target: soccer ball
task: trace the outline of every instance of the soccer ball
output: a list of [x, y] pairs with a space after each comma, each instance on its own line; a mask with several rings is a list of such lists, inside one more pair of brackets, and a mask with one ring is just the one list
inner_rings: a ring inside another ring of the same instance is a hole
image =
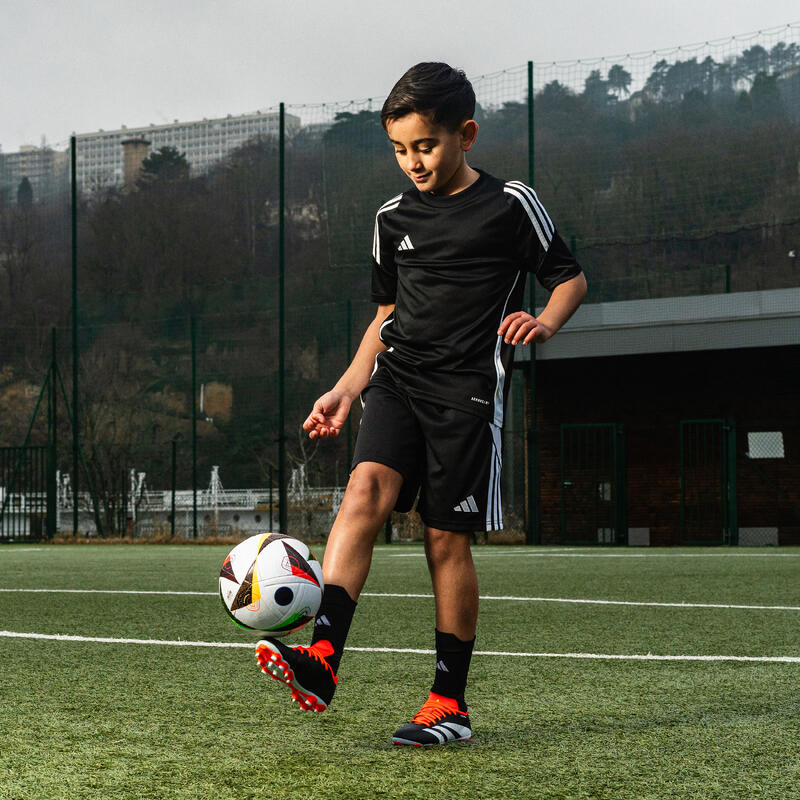
[[320, 605], [324, 586], [321, 566], [306, 544], [297, 539], [277, 533], [263, 533], [252, 536], [234, 547], [224, 561], [220, 572], [219, 591], [224, 608], [232, 620], [242, 627], [265, 632], [274, 637], [281, 637], [297, 631], [313, 619]]

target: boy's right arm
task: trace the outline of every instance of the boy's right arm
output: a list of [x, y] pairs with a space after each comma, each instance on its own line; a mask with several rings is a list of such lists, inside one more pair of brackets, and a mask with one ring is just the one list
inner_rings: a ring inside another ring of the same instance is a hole
[[303, 429], [307, 431], [310, 438], [337, 436], [344, 424], [353, 401], [367, 385], [373, 371], [376, 355], [386, 349], [379, 336], [380, 327], [386, 318], [394, 309], [394, 304], [384, 304], [379, 306], [375, 317], [368, 327], [351, 364], [332, 389], [317, 399], [311, 413], [303, 424]]

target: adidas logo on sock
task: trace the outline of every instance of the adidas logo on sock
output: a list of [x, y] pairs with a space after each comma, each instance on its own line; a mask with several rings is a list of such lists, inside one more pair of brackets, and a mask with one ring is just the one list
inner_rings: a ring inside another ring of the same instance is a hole
[[440, 671], [447, 672], [449, 672], [443, 660], [439, 660], [436, 665], [436, 669]]
[[458, 505], [454, 506], [452, 510], [459, 512], [478, 512], [479, 510], [473, 496], [469, 495], [466, 499], [461, 501]]
[[415, 249], [408, 235], [406, 235], [401, 242], [397, 250], [413, 250]]
[[323, 615], [317, 619], [315, 623], [315, 627], [322, 625], [326, 626], [331, 627], [331, 623], [325, 615]]

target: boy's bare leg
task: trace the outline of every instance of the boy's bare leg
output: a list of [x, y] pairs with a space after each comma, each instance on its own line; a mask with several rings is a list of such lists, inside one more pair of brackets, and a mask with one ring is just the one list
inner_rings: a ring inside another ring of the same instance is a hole
[[436, 617], [436, 626], [439, 631], [452, 634], [465, 641], [474, 639], [478, 613], [478, 582], [470, 547], [470, 534], [441, 530], [425, 526], [425, 549], [435, 597]]
[[404, 479], [396, 470], [376, 462], [360, 462], [351, 474], [342, 503], [328, 538], [323, 559], [323, 572], [325, 583], [340, 586], [346, 590], [351, 599], [357, 600], [366, 580], [370, 567], [374, 543], [388, 516], [394, 507]]

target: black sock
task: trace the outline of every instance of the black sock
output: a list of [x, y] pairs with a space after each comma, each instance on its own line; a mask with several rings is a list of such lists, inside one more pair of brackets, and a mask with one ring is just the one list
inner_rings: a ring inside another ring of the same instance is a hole
[[453, 698], [457, 700], [461, 709], [466, 710], [464, 696], [472, 651], [474, 646], [475, 639], [468, 641], [461, 640], [453, 634], [440, 632], [437, 628], [435, 632], [436, 646], [436, 669], [435, 678], [431, 691], [442, 696]]
[[334, 653], [326, 659], [336, 675], [352, 619], [357, 603], [349, 595], [343, 587], [329, 584], [325, 586], [322, 601], [316, 617], [312, 639], [312, 645], [325, 639], [331, 643], [334, 649]]

